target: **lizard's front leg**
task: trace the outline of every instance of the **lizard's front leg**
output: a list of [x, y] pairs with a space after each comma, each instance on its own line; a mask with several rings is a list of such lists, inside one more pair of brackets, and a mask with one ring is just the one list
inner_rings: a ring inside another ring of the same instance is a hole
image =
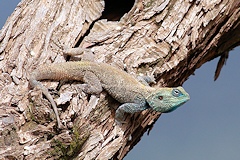
[[145, 110], [149, 108], [147, 105], [142, 105], [138, 103], [125, 103], [120, 106], [119, 107], [116, 111], [115, 116], [116, 123], [119, 124], [125, 123], [124, 120], [125, 116], [124, 118], [124, 113], [131, 113], [131, 114]]
[[137, 78], [139, 82], [145, 85], [146, 86], [151, 86], [149, 85], [153, 83], [156, 84], [155, 78], [152, 76], [153, 77], [147, 76], [138, 76]]

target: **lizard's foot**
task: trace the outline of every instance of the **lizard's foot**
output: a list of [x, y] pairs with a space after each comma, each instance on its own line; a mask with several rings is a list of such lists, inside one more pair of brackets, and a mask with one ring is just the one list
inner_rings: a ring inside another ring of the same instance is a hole
[[139, 76], [137, 77], [138, 81], [147, 86], [148, 86], [153, 83], [153, 84], [157, 84], [156, 83], [154, 76]]
[[121, 125], [128, 123], [126, 121], [120, 120], [115, 119], [115, 123], [120, 126], [123, 126]]
[[115, 123], [120, 126], [121, 126], [121, 125], [126, 123], [124, 113], [121, 109], [117, 109], [115, 115]]
[[92, 49], [86, 48], [80, 48], [82, 47], [74, 48], [69, 48], [65, 47], [65, 50], [64, 48], [63, 52], [65, 55], [74, 56], [81, 56], [81, 60], [83, 61], [87, 61], [94, 62], [94, 58], [95, 56], [91, 50]]

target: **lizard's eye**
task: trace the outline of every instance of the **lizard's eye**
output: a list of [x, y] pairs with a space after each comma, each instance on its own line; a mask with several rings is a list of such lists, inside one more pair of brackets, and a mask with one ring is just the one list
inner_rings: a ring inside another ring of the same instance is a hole
[[182, 95], [182, 92], [178, 89], [173, 89], [172, 91], [172, 95], [176, 97], [180, 97], [178, 96]]
[[163, 96], [159, 96], [159, 98], [158, 96], [159, 100], [163, 100]]

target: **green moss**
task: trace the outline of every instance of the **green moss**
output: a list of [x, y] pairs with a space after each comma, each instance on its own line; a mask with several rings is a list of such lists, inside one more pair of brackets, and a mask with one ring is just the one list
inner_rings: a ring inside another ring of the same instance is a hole
[[81, 135], [76, 127], [74, 127], [72, 131], [72, 141], [69, 143], [62, 142], [58, 140], [53, 140], [52, 144], [53, 150], [50, 154], [52, 154], [54, 156], [58, 156], [58, 159], [64, 160], [71, 159], [77, 156], [80, 152], [82, 147], [89, 137], [90, 135], [90, 133], [83, 133], [83, 135]]

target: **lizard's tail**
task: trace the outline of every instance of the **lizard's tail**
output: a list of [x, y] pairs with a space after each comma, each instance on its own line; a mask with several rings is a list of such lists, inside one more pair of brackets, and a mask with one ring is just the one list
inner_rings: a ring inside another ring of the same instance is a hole
[[59, 128], [61, 128], [61, 124], [60, 119], [58, 112], [57, 107], [52, 97], [48, 91], [46, 87], [45, 87], [38, 81], [34, 79], [31, 79], [29, 80], [31, 87], [35, 88], [33, 87], [37, 87], [42, 90], [43, 93], [50, 102], [53, 108], [54, 112], [56, 116], [58, 127]]

